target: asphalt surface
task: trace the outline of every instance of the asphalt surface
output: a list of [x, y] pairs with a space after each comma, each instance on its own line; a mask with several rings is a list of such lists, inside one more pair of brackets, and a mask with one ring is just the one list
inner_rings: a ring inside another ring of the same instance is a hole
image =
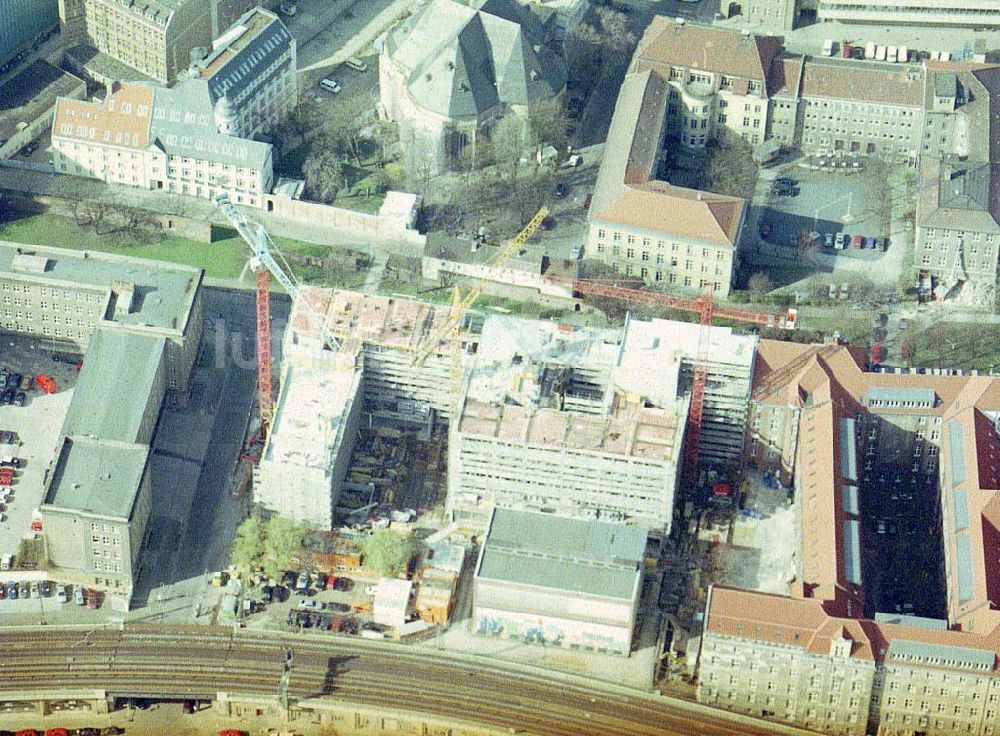
[[86, 631], [49, 628], [42, 630], [17, 630], [0, 633], [3, 679], [0, 706], [35, 697], [46, 689], [103, 689], [115, 697], [213, 698], [218, 691], [273, 697], [280, 692], [286, 658], [290, 658], [287, 692], [291, 700], [326, 697], [373, 706], [399, 708], [546, 736], [753, 736], [778, 733], [805, 733], [689, 703], [615, 688], [599, 688], [582, 679], [535, 672], [467, 658], [434, 656], [399, 645], [346, 638], [333, 642], [268, 633], [234, 632], [230, 629], [129, 627]]

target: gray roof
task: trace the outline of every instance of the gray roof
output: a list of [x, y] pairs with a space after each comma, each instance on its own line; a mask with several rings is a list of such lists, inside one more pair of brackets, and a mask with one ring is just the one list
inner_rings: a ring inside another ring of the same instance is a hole
[[[294, 41], [286, 27], [276, 15], [260, 7], [255, 7], [240, 17], [231, 30], [241, 27], [248, 29], [235, 38], [213, 49], [207, 58], [197, 65], [208, 72], [202, 73], [208, 82], [210, 96], [213, 104], [224, 95], [233, 101], [239, 102], [250, 87], [265, 83], [267, 79], [281, 73], [292, 61], [288, 59], [271, 71], [267, 78], [261, 77], [261, 72], [268, 69], [285, 53]], [[225, 38], [228, 32], [219, 37]]]
[[950, 481], [953, 486], [958, 486], [966, 480], [966, 462], [964, 448], [964, 439], [963, 428], [960, 422], [956, 420], [950, 420], [947, 427], [948, 435], [950, 474]]
[[934, 75], [934, 94], [938, 97], [943, 97], [952, 98], [956, 96], [958, 87], [958, 77], [953, 73], [938, 73]]
[[44, 503], [53, 507], [124, 519], [130, 518], [151, 448], [145, 445], [105, 441], [82, 437], [72, 438], [66, 437], [61, 446]]
[[945, 160], [922, 157], [917, 212], [918, 227], [952, 229], [970, 232], [1000, 233], [1000, 164], [996, 163], [965, 161], [951, 158]]
[[966, 534], [961, 534], [956, 537], [956, 563], [958, 598], [959, 603], [964, 603], [974, 599], [974, 586], [972, 552], [970, 539]]
[[645, 528], [569, 518], [542, 513], [496, 508], [484, 546], [477, 576], [481, 578], [627, 600], [636, 593], [637, 577], [641, 572], [648, 532]]
[[932, 389], [884, 387], [870, 387], [868, 390], [867, 399], [869, 406], [874, 402], [880, 402], [887, 403], [894, 402], [903, 407], [911, 406], [932, 407], [936, 404], [936, 392]]
[[965, 489], [956, 489], [953, 493], [953, 497], [954, 527], [955, 531], [963, 531], [969, 527], [970, 519], [968, 500], [968, 491]]
[[567, 72], [563, 60], [546, 45], [542, 25], [529, 9], [514, 0], [474, 0], [468, 5], [452, 0], [431, 0], [406, 23], [388, 36], [386, 44], [390, 57], [409, 73], [408, 88], [415, 101], [427, 110], [452, 118], [471, 118], [481, 115], [502, 103], [522, 106], [555, 96], [566, 86]]
[[[135, 284], [137, 293], [132, 310], [128, 313], [108, 314], [104, 317], [122, 325], [146, 326], [183, 332], [186, 327], [196, 293], [202, 277], [202, 271], [187, 266], [87, 251], [79, 251], [0, 241], [0, 276], [14, 274], [37, 283], [43, 283], [47, 280], [85, 285], [107, 293], [113, 282], [118, 281]], [[44, 259], [44, 272], [18, 268], [14, 258], [20, 254], [34, 254]]]
[[213, 102], [209, 93], [209, 82], [199, 79], [185, 79], [172, 88], [156, 87], [150, 131], [150, 140], [168, 155], [187, 157], [256, 170], [263, 168], [270, 155], [271, 145], [219, 133], [215, 123]]
[[902, 626], [906, 626], [931, 630], [947, 630], [948, 625], [946, 620], [895, 613], [886, 613], [876, 612], [873, 619], [877, 622]]
[[857, 458], [855, 436], [855, 420], [851, 418], [841, 418], [839, 424], [839, 442], [841, 473], [842, 478], [846, 480], [857, 480], [858, 476], [857, 467]]
[[898, 638], [894, 638], [889, 645], [889, 655], [890, 659], [914, 660], [931, 664], [973, 669], [992, 669], [996, 658], [996, 653], [991, 650], [985, 650], [923, 642], [919, 642]]
[[[151, 399], [164, 351], [166, 338], [117, 329], [100, 328], [94, 332], [88, 344], [86, 355], [62, 429], [62, 435], [88, 436], [104, 440], [148, 444], [151, 436], [140, 436], [140, 428]], [[154, 398], [158, 410], [163, 395]]]
[[843, 521], [843, 534], [844, 542], [843, 547], [844, 553], [843, 557], [844, 577], [851, 584], [860, 585], [862, 581], [861, 572], [860, 527], [859, 520], [848, 519]]

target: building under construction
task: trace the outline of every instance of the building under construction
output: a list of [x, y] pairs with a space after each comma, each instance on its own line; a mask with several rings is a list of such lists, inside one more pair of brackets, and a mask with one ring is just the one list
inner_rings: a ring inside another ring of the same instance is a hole
[[494, 506], [552, 512], [567, 516], [639, 523], [669, 531], [683, 441], [687, 402], [677, 396], [681, 354], [663, 354], [653, 373], [622, 364], [623, 332], [607, 329], [582, 329], [550, 322], [509, 317], [490, 317], [485, 322], [476, 361], [456, 421], [450, 424], [448, 510], [454, 519], [484, 528]]
[[415, 301], [310, 287], [301, 293], [341, 345], [337, 352], [328, 350], [319, 329], [299, 303], [294, 304], [283, 344], [283, 366], [273, 422], [254, 479], [254, 501], [264, 508], [317, 527], [331, 529], [363, 415], [428, 428], [439, 418], [447, 418], [453, 389], [452, 362], [457, 357], [458, 376], [462, 375], [465, 350], [474, 350], [475, 335], [466, 330], [455, 333], [441, 330], [447, 325], [447, 309]]

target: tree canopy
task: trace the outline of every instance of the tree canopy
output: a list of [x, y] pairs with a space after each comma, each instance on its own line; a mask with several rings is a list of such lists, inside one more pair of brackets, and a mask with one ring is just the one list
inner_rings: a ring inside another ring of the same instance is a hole
[[294, 558], [301, 548], [306, 527], [282, 516], [274, 516], [263, 525], [264, 535], [264, 549], [263, 564], [264, 572], [270, 577], [279, 577], [283, 571], [290, 567]]
[[257, 516], [251, 514], [237, 529], [230, 556], [232, 565], [241, 578], [245, 578], [261, 567], [264, 557], [264, 526]]
[[414, 548], [411, 540], [404, 538], [391, 529], [375, 529], [371, 535], [362, 542], [363, 565], [366, 570], [383, 577], [396, 577], [405, 570], [414, 552]]

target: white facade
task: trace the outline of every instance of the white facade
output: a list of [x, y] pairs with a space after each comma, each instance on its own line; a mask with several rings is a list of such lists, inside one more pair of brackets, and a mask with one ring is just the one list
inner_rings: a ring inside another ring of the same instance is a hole
[[272, 427], [254, 478], [254, 501], [269, 510], [318, 528], [332, 529], [333, 514], [349, 464], [361, 411], [360, 385], [362, 380], [360, 367], [326, 365], [312, 368], [286, 363]]

